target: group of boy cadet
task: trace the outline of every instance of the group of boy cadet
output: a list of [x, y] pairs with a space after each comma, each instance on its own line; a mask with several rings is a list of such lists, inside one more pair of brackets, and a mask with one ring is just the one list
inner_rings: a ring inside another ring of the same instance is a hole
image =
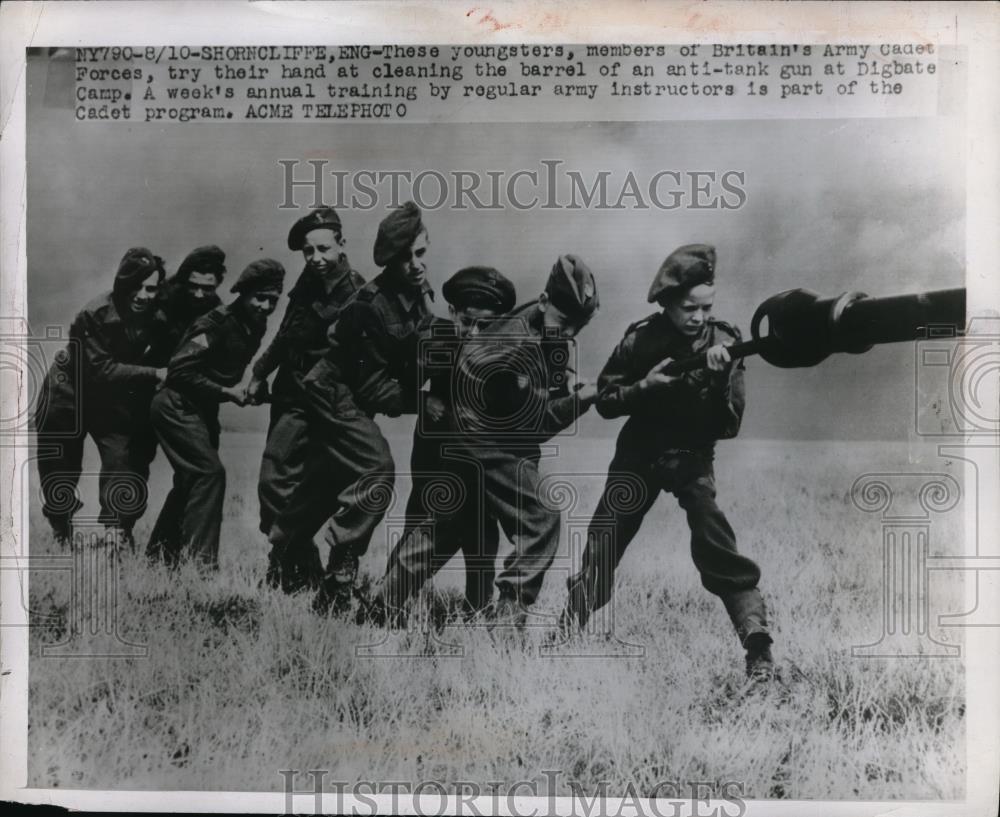
[[[303, 411], [311, 438], [305, 469], [270, 526], [271, 562], [287, 590], [305, 585], [317, 589], [314, 605], [318, 611], [340, 609], [351, 602], [359, 563], [394, 493], [395, 468], [390, 448], [374, 419], [376, 413], [391, 416], [415, 413], [421, 396], [417, 360], [418, 334], [432, 319], [432, 291], [427, 280], [426, 254], [430, 243], [419, 209], [410, 201], [390, 213], [379, 225], [372, 260], [383, 270], [345, 303], [327, 329], [328, 348], [302, 379]], [[316, 572], [313, 538], [323, 525], [330, 556], [324, 571]]]
[[[400, 623], [405, 602], [460, 549], [465, 557], [467, 606], [472, 613], [481, 610], [490, 597], [483, 580], [492, 580], [500, 526], [513, 546], [496, 581], [498, 596], [489, 613], [494, 622], [523, 626], [558, 547], [560, 516], [538, 500], [540, 444], [574, 422], [596, 400], [596, 388], [590, 384], [571, 391], [569, 343], [597, 311], [598, 299], [594, 275], [580, 258], [568, 254], [558, 259], [539, 298], [501, 314], [500, 310], [515, 303], [514, 285], [490, 267], [462, 270], [448, 283], [458, 290], [450, 300], [459, 340], [455, 364], [442, 374], [451, 398], [439, 420], [418, 427], [414, 445], [414, 471], [430, 465], [429, 478], [415, 483], [406, 517], [412, 520], [390, 557], [386, 571], [368, 603], [359, 610], [359, 620]], [[440, 472], [452, 472], [464, 485], [457, 507], [436, 510], [413, 501]], [[469, 296], [483, 290], [493, 290], [494, 298], [474, 301], [477, 314], [470, 314]], [[433, 357], [436, 339], [424, 352]]]
[[[188, 326], [166, 369], [136, 365], [131, 375], [147, 390], [166, 379], [152, 403], [152, 426], [175, 470], [174, 488], [156, 528], [173, 529], [167, 549], [176, 555], [185, 547], [204, 564], [216, 566], [226, 473], [218, 459], [218, 403], [228, 400], [241, 404], [271, 401], [271, 418], [260, 479], [261, 525], [271, 544], [268, 579], [286, 590], [314, 589], [317, 611], [344, 610], [355, 592], [358, 564], [391, 500], [395, 478], [393, 458], [374, 416], [419, 413], [411, 459], [414, 483], [406, 510], [406, 529], [370, 599], [361, 604], [359, 620], [400, 622], [406, 601], [455, 553], [462, 550], [467, 566], [466, 604], [471, 611], [487, 607], [501, 527], [513, 546], [496, 581], [497, 598], [489, 607], [491, 619], [523, 627], [558, 546], [560, 517], [538, 498], [540, 446], [595, 405], [604, 418], [628, 415], [590, 531], [580, 572], [571, 578], [560, 624], [565, 633], [584, 628], [611, 597], [615, 569], [660, 490], [675, 493], [688, 516], [694, 561], [706, 589], [722, 598], [747, 655], [747, 673], [756, 679], [772, 677], [770, 638], [756, 564], [737, 552], [732, 529], [715, 502], [714, 442], [737, 434], [744, 406], [743, 367], [732, 363], [725, 348], [739, 339], [737, 330], [710, 317], [714, 297], [715, 253], [708, 245], [687, 245], [670, 254], [657, 273], [648, 297], [663, 310], [629, 327], [594, 386], [574, 379], [569, 345], [598, 309], [597, 283], [583, 260], [560, 255], [539, 298], [517, 308], [513, 283], [491, 267], [461, 269], [442, 289], [452, 320], [435, 318], [427, 272], [428, 234], [417, 206], [408, 202], [381, 221], [373, 255], [382, 272], [367, 284], [347, 262], [340, 218], [332, 208], [315, 209], [293, 225], [287, 244], [307, 261], [275, 340], [256, 364], [247, 390], [238, 387], [278, 300], [284, 271], [277, 262], [261, 261], [249, 266], [233, 290], [241, 294], [230, 306], [216, 306]], [[124, 284], [116, 280], [117, 314], [125, 310], [129, 338], [147, 331], [141, 304], [163, 279], [162, 262], [144, 250], [157, 274], [141, 280], [123, 258]], [[447, 508], [428, 501], [430, 483], [444, 474], [455, 475], [467, 491]], [[672, 377], [664, 371], [667, 362], [701, 351], [707, 352], [707, 370]], [[624, 507], [614, 499], [621, 476], [642, 481], [641, 501]], [[46, 499], [46, 513], [57, 533], [67, 530], [72, 512]], [[323, 524], [331, 555], [324, 569], [312, 539]], [[450, 347], [450, 364], [425, 365], [437, 343]], [[124, 365], [138, 354], [126, 344], [114, 359]], [[59, 416], [46, 408], [39, 419]], [[269, 391], [266, 378], [279, 370]]]
[[242, 390], [234, 388], [259, 345], [267, 320], [279, 297], [284, 270], [279, 263], [265, 259], [249, 264], [233, 288], [239, 297], [224, 307], [215, 292], [225, 274], [225, 253], [210, 244], [188, 253], [173, 276], [167, 280], [163, 260], [144, 247], [128, 249], [118, 267], [112, 291], [98, 297], [79, 312], [70, 326], [68, 346], [54, 359], [40, 390], [33, 413], [43, 511], [59, 545], [73, 544], [73, 515], [83, 506], [77, 494], [85, 438], [93, 438], [100, 457], [98, 522], [105, 526], [104, 542], [134, 548], [133, 527], [146, 508], [149, 468], [159, 444], [175, 469], [173, 485], [146, 549], [149, 556], [173, 563], [186, 551], [210, 568], [217, 565], [219, 523], [221, 519], [225, 473], [217, 457], [219, 401], [245, 402]]

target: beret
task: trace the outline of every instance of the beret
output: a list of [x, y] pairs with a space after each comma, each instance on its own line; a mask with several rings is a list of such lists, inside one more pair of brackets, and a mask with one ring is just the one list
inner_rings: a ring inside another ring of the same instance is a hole
[[221, 279], [227, 270], [224, 265], [225, 257], [225, 252], [215, 245], [206, 245], [192, 250], [183, 260], [177, 270], [176, 274], [179, 279], [186, 279], [192, 272], [209, 273]]
[[298, 251], [302, 249], [306, 235], [312, 230], [321, 229], [330, 229], [337, 233], [341, 232], [342, 227], [340, 217], [332, 207], [322, 207], [313, 210], [295, 222], [289, 232], [287, 241], [289, 250]]
[[265, 290], [273, 290], [282, 291], [285, 271], [282, 265], [275, 260], [264, 258], [252, 262], [243, 270], [235, 284], [231, 287], [231, 292], [245, 294]]
[[578, 257], [572, 254], [560, 255], [553, 266], [545, 287], [549, 300], [556, 308], [575, 319], [589, 319], [599, 306], [599, 301], [595, 278], [589, 267]]
[[374, 247], [373, 257], [377, 267], [386, 267], [393, 258], [410, 246], [423, 229], [420, 209], [414, 202], [408, 201], [385, 217], [380, 223]]
[[145, 247], [136, 247], [127, 250], [120, 262], [116, 274], [113, 289], [115, 295], [139, 289], [142, 282], [156, 271], [161, 281], [165, 274], [163, 259], [155, 255]]
[[474, 299], [479, 303], [489, 304], [501, 313], [511, 312], [516, 302], [516, 292], [514, 284], [505, 276], [494, 268], [482, 266], [471, 266], [459, 270], [442, 285], [442, 294], [448, 303], [458, 308], [466, 304], [469, 300]]
[[715, 278], [716, 252], [713, 246], [702, 244], [683, 245], [673, 251], [662, 263], [654, 278], [647, 298], [650, 303], [656, 302], [671, 290], [686, 289], [699, 285], [713, 282]]

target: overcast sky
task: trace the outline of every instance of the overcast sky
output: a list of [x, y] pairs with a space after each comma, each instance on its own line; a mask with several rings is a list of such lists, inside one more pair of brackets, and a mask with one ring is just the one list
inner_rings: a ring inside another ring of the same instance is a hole
[[[285, 247], [287, 229], [302, 211], [279, 210], [283, 195], [280, 159], [327, 159], [335, 170], [488, 171], [540, 170], [541, 160], [558, 160], [587, 177], [609, 170], [609, 188], [617, 192], [630, 170], [643, 185], [659, 170], [744, 172], [747, 203], [737, 210], [553, 210], [431, 211], [425, 216], [431, 237], [430, 272], [434, 286], [468, 263], [494, 265], [515, 281], [521, 301], [536, 295], [559, 252], [575, 252], [595, 270], [603, 308], [579, 339], [582, 372], [595, 376], [629, 323], [651, 312], [645, 293], [661, 260], [680, 243], [707, 242], [718, 247], [717, 316], [747, 329], [756, 304], [777, 291], [800, 286], [831, 295], [855, 288], [873, 295], [961, 286], [964, 281], [964, 143], [960, 116], [891, 120], [742, 121], [612, 124], [489, 125], [249, 124], [128, 125], [77, 124], [71, 108], [45, 95], [46, 60], [28, 61], [28, 234], [29, 318], [35, 332], [47, 324], [68, 324], [84, 302], [110, 287], [116, 265], [126, 248], [143, 244], [164, 257], [171, 272], [194, 246], [215, 242], [228, 253], [229, 284], [247, 262], [263, 255], [277, 258], [296, 277], [303, 263]], [[907, 344], [877, 348], [864, 356], [840, 356], [808, 370], [778, 370], [756, 359], [748, 364], [748, 405], [743, 434], [748, 437], [807, 439], [907, 439], [913, 413], [914, 349]], [[356, 269], [369, 279], [376, 273], [370, 253], [383, 209], [341, 212], [349, 255]], [[587, 419], [595, 434], [607, 424]]]

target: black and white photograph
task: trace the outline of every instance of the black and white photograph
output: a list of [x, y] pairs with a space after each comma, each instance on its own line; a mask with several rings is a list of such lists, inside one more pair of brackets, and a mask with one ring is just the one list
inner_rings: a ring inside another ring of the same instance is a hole
[[9, 3], [3, 17], [2, 429], [3, 800], [90, 809], [326, 813], [654, 815], [807, 813], [994, 814], [997, 800], [1000, 531], [1000, 326], [997, 5], [968, 3], [706, 3]]

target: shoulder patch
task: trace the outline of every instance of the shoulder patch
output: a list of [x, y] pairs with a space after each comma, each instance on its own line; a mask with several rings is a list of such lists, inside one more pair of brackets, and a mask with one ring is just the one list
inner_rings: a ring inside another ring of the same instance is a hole
[[658, 317], [661, 313], [657, 312], [649, 315], [629, 325], [626, 330], [626, 334], [629, 334], [644, 326], [649, 324], [653, 320]]
[[208, 348], [209, 344], [207, 335], [203, 332], [195, 336], [190, 339], [189, 343], [202, 348]]

